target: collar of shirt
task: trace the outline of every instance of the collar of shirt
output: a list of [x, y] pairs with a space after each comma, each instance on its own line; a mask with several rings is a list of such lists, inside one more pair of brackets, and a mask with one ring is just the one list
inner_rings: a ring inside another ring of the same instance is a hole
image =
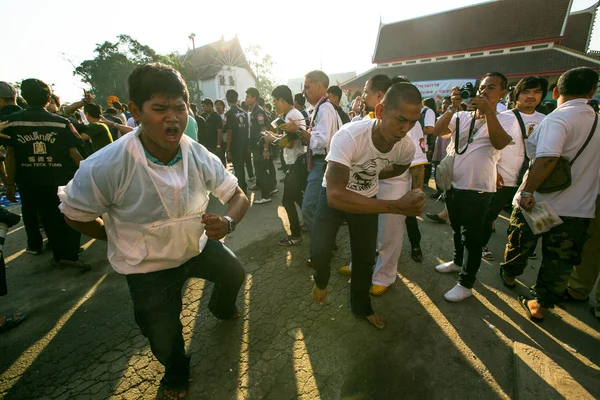
[[589, 100], [582, 98], [578, 98], [576, 99], [570, 100], [564, 103], [557, 107], [557, 109], [560, 109], [564, 107], [579, 105], [587, 105], [587, 101]]
[[[156, 158], [149, 154], [147, 150], [144, 147], [144, 150], [146, 158], [155, 164], [164, 166], [166, 164], [164, 164]], [[171, 166], [175, 165], [178, 161], [182, 159], [182, 154], [181, 147], [180, 147], [177, 154], [174, 159], [172, 159], [168, 164], [167, 162], [166, 166]]]

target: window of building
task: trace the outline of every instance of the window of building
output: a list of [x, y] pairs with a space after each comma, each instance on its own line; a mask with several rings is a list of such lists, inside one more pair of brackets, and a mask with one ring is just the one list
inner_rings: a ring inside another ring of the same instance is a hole
[[226, 84], [225, 77], [224, 75], [220, 75], [219, 78], [219, 83], [220, 85], [224, 85]]
[[229, 78], [229, 86], [235, 87], [236, 86], [236, 82], [234, 77], [230, 75]]

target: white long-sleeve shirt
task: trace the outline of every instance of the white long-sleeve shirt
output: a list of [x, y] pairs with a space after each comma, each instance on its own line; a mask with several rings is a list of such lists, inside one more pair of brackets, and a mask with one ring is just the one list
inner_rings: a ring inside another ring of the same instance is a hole
[[341, 119], [332, 104], [328, 102], [323, 102], [319, 107], [315, 123], [310, 132], [311, 134], [310, 147], [312, 151], [313, 155], [326, 155], [332, 137], [342, 125]]

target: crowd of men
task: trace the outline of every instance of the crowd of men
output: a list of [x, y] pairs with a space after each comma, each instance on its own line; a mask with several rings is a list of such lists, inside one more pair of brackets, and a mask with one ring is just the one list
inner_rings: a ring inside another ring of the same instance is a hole
[[[550, 87], [546, 79], [534, 76], [524, 78], [509, 90], [507, 78], [497, 71], [485, 74], [476, 91], [465, 99], [464, 90], [455, 87], [439, 108], [433, 99], [425, 99], [405, 76], [372, 75], [366, 82], [363, 95], [353, 100], [349, 116], [340, 106], [342, 91], [317, 69], [306, 74], [302, 93], [294, 94], [287, 85], [276, 86], [270, 94], [247, 88], [244, 102], [235, 90], [227, 91], [225, 100], [202, 99], [201, 112], [190, 102], [186, 85], [178, 71], [156, 62], [137, 67], [128, 79], [129, 105], [116, 102], [104, 112], [90, 94], [65, 108], [46, 83], [36, 79], [24, 79], [19, 90], [27, 108], [19, 107], [16, 89], [0, 81], [0, 128], [6, 151], [5, 167], [0, 163], [0, 174], [8, 199], [15, 202], [18, 187], [29, 254], [40, 254], [43, 249], [40, 222], [53, 253], [52, 265], [88, 270], [90, 266], [79, 259], [81, 234], [108, 242], [108, 260], [116, 271], [126, 276], [132, 299], [136, 321], [155, 355], [166, 368], [161, 387], [165, 398], [183, 398], [188, 388], [190, 357], [185, 354], [181, 321], [181, 289], [190, 276], [215, 282], [208, 309], [219, 319], [239, 318], [235, 302], [245, 274], [241, 262], [220, 240], [234, 230], [249, 208], [248, 190], [260, 192], [253, 204], [269, 203], [278, 192], [274, 160], [279, 158], [284, 171], [282, 203], [289, 219], [290, 233], [278, 242], [284, 247], [302, 244], [304, 230], [310, 241], [310, 264], [314, 270], [313, 300], [325, 305], [337, 232], [346, 223], [350, 232], [351, 262], [338, 271], [351, 277], [350, 301], [352, 312], [382, 330], [386, 320], [372, 309], [370, 296], [383, 295], [396, 280], [405, 226], [415, 262], [423, 262], [417, 218], [426, 206], [425, 186], [433, 174], [448, 211], [429, 217], [441, 223], [449, 220], [454, 233], [454, 259], [434, 268], [439, 273], [459, 272], [457, 284], [443, 295], [447, 301], [458, 302], [470, 297], [482, 259], [494, 259], [487, 246], [495, 221], [503, 209], [513, 207], [505, 252], [498, 279], [508, 288], [514, 288], [541, 238], [542, 263], [530, 297], [519, 296], [520, 304], [533, 322], [542, 322], [545, 310], [562, 301], [586, 301], [600, 273], [599, 241], [600, 137], [597, 112], [587, 103], [597, 90], [598, 74], [590, 68], [577, 68], [564, 73], [551, 89], [558, 107], [547, 115], [538, 111]], [[543, 203], [563, 221], [541, 232], [527, 220]], [[0, 207], [0, 252], [9, 227], [18, 223], [21, 217]], [[223, 216], [206, 212], [210, 193], [229, 207]], [[1, 318], [1, 332], [24, 321], [24, 313]], [[7, 293], [3, 257], [0, 294]], [[265, 104], [264, 95], [271, 95], [272, 102]], [[600, 307], [593, 314], [600, 319]]]

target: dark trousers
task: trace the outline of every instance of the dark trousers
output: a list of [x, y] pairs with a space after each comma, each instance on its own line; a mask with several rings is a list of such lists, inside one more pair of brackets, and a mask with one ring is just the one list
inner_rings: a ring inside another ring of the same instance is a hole
[[237, 149], [232, 149], [230, 155], [234, 170], [234, 174], [238, 180], [238, 186], [247, 194], [247, 188], [246, 177], [244, 167], [244, 156], [245, 156], [244, 152]]
[[252, 158], [251, 151], [248, 149], [243, 151], [244, 157], [244, 161], [247, 173], [249, 178], [253, 178], [255, 175], [252, 162]]
[[271, 153], [271, 157], [267, 160], [266, 159], [269, 176], [270, 180], [271, 178], [271, 186], [273, 189], [276, 188], [277, 184], [277, 180], [276, 169], [273, 161], [274, 157]]
[[31, 204], [23, 205], [21, 205], [21, 210], [24, 227], [26, 233], [27, 239], [27, 248], [33, 250], [43, 250], [43, 238], [40, 229], [38, 215], [36, 208], [31, 206]]
[[373, 314], [369, 293], [372, 278], [374, 261], [376, 254], [378, 223], [378, 214], [350, 214], [328, 207], [326, 188], [322, 188], [317, 208], [314, 229], [312, 233], [310, 250], [311, 254], [312, 265], [315, 270], [313, 275], [316, 286], [320, 289], [326, 289], [331, 274], [330, 263], [337, 233], [344, 219], [348, 220], [352, 261], [352, 270], [350, 294], [352, 311], [356, 316], [365, 317]]
[[286, 164], [283, 151], [280, 151], [279, 153], [279, 157], [281, 164], [282, 167], [281, 168], [284, 173], [287, 173], [289, 166]]
[[589, 237], [587, 230], [591, 219], [560, 216], [564, 222], [539, 236], [534, 235], [522, 214], [521, 209], [515, 208], [512, 214], [508, 234], [508, 241], [505, 251], [504, 260], [501, 267], [506, 276], [514, 278], [521, 275], [526, 267], [529, 254], [535, 247], [540, 236], [542, 240], [542, 260], [536, 283], [530, 290], [542, 307], [551, 308], [562, 299], [562, 295], [567, 286], [573, 267], [581, 263], [584, 244]]
[[297, 238], [301, 236], [301, 228], [298, 213], [296, 208], [296, 204], [300, 207], [302, 206], [303, 198], [303, 191], [305, 187], [302, 181], [302, 175], [297, 172], [294, 165], [289, 165], [284, 181], [284, 189], [282, 201], [282, 204], [286, 211], [290, 225], [291, 235], [292, 236]]
[[165, 368], [165, 374], [160, 384], [167, 389], [179, 390], [188, 388], [190, 357], [186, 355], [180, 316], [182, 309], [182, 291], [187, 280], [192, 277], [201, 278], [214, 283], [208, 308], [215, 317], [222, 319], [232, 318], [237, 311], [235, 303], [239, 291], [244, 281], [245, 274], [242, 265], [235, 255], [219, 241], [209, 240], [202, 252], [179, 267], [145, 274], [132, 274], [126, 276], [133, 303], [135, 319], [143, 334], [149, 340], [152, 352]]
[[506, 205], [511, 203], [519, 187], [507, 187], [505, 186], [498, 190], [492, 197], [488, 211], [486, 214], [484, 221], [483, 241], [484, 247], [486, 247], [490, 239], [492, 232], [492, 225]]
[[462, 267], [458, 282], [463, 286], [467, 288], [472, 288], [474, 284], [476, 276], [481, 264], [481, 259], [483, 244], [483, 222], [490, 203], [491, 193], [480, 192], [467, 190], [450, 189], [446, 195], [446, 204], [451, 224], [454, 234], [454, 263]]
[[421, 236], [418, 224], [417, 218], [413, 216], [407, 216], [405, 221], [408, 237], [411, 244], [411, 247], [415, 248], [416, 247], [420, 247]]
[[[41, 221], [49, 241], [52, 243], [52, 249], [55, 261], [65, 260], [74, 261], [78, 260], [78, 255], [80, 244], [81, 234], [69, 227], [65, 221], [63, 216], [58, 207], [60, 203], [57, 193], [58, 186], [29, 186], [19, 185], [19, 190], [21, 197], [21, 204], [32, 213], [39, 213]], [[35, 227], [39, 232], [39, 227]]]
[[[260, 188], [262, 198], [271, 198], [271, 192], [274, 188], [273, 181], [277, 178], [271, 177], [271, 171], [272, 161], [269, 159], [265, 159], [263, 154], [264, 150], [262, 146], [255, 146], [253, 149], [253, 159], [255, 172], [257, 180], [257, 184]], [[272, 171], [274, 174], [274, 166]]]
[[0, 254], [0, 296], [4, 296], [8, 293], [7, 288], [6, 268], [4, 259], [3, 255]]

